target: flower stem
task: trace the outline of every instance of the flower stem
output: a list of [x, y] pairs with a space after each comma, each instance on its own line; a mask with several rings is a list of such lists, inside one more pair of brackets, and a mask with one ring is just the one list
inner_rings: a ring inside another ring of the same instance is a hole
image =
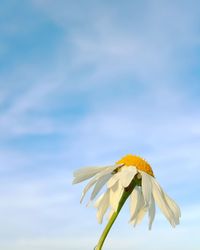
[[125, 202], [137, 184], [137, 182], [135, 178], [134, 178], [128, 187], [124, 189], [124, 191], [120, 200], [119, 203], [117, 211], [114, 212], [108, 222], [101, 236], [97, 245], [94, 249], [95, 250], [101, 250], [105, 240], [110, 230], [118, 215]]

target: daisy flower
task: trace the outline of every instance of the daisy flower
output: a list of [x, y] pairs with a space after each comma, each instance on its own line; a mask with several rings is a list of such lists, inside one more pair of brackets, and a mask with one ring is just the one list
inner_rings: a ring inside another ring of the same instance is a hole
[[151, 229], [155, 214], [155, 205], [156, 203], [171, 225], [174, 227], [179, 224], [179, 219], [181, 215], [180, 209], [174, 200], [171, 199], [164, 191], [155, 178], [153, 171], [148, 162], [139, 156], [131, 155], [126, 155], [121, 160], [117, 161], [114, 165], [101, 167], [89, 167], [78, 170], [74, 172], [74, 177], [73, 184], [75, 184], [86, 180], [92, 178], [88, 184], [85, 187], [82, 194], [81, 201], [82, 201], [88, 191], [93, 187], [90, 198], [89, 203], [93, 201], [98, 195], [105, 184], [107, 186], [106, 191], [97, 198], [94, 205], [97, 209], [97, 219], [99, 223], [102, 223], [103, 218], [107, 211], [110, 210], [108, 216], [109, 222], [103, 233], [101, 241], [102, 241], [96, 249], [100, 249], [113, 223], [126, 200], [130, 196], [130, 223], [135, 226], [141, 222], [145, 214], [148, 213], [149, 221], [149, 229]]

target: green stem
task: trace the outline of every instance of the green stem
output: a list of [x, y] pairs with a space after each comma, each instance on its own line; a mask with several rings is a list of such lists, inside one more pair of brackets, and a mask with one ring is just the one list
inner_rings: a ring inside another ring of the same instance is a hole
[[125, 189], [119, 202], [118, 209], [113, 213], [104, 230], [101, 236], [97, 245], [94, 250], [101, 250], [105, 240], [110, 230], [118, 215], [125, 202], [137, 184], [137, 182], [135, 178], [134, 178], [129, 186]]

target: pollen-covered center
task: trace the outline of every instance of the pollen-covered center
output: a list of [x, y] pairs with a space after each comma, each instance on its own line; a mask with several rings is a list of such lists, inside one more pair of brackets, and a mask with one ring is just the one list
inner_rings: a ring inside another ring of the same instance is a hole
[[143, 171], [150, 175], [154, 177], [154, 175], [153, 171], [151, 167], [148, 163], [147, 161], [142, 158], [141, 157], [129, 154], [129, 155], [124, 156], [123, 158], [116, 162], [116, 164], [124, 164], [126, 166], [134, 166], [139, 170]]

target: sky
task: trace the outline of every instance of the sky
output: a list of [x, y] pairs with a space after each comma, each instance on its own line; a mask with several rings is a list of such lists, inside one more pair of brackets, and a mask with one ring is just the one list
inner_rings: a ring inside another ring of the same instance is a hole
[[106, 241], [104, 249], [148, 250], [198, 250], [200, 246], [200, 216], [199, 183], [200, 114], [199, 110], [200, 100], [200, 2], [196, 0], [188, 1], [154, 1], [130, 1], [54, 0], [1, 0], [0, 5], [0, 181], [0, 248], [6, 250], [85, 250], [94, 248], [106, 223], [97, 225], [95, 208], [79, 204], [79, 200], [84, 183], [79, 185], [72, 185], [73, 171], [80, 167], [112, 164], [128, 153], [142, 156], [150, 163], [159, 182], [167, 193], [180, 205], [182, 213], [181, 224], [173, 230], [158, 208], [152, 230], [148, 232], [147, 217], [138, 227], [133, 228], [128, 224], [129, 216], [128, 204], [122, 210]]

